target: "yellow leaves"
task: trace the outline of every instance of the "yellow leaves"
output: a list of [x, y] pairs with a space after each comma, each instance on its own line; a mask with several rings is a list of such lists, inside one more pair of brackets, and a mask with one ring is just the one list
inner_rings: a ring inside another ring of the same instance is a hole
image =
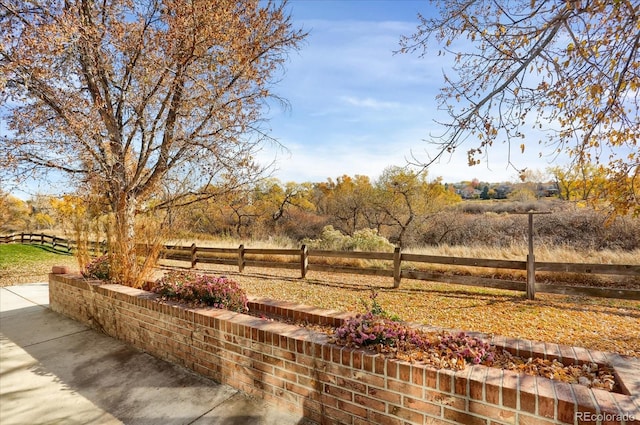
[[55, 198], [51, 200], [51, 206], [62, 216], [66, 218], [75, 218], [82, 217], [86, 214], [87, 208], [86, 203], [79, 197], [71, 195], [64, 195], [61, 200]]
[[587, 89], [588, 92], [590, 97], [595, 99], [599, 98], [602, 94], [603, 93], [603, 89], [601, 85], [599, 84], [592, 84], [594, 85], [590, 85]]

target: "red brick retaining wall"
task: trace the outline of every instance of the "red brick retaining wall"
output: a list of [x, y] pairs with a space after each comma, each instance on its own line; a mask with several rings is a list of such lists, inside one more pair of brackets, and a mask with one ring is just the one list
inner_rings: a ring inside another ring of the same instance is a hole
[[[157, 303], [155, 294], [119, 285], [103, 285], [98, 281], [88, 281], [76, 275], [52, 275], [49, 279], [50, 306], [53, 310], [89, 325], [155, 356], [186, 367], [213, 379], [281, 406], [319, 424], [486, 424], [640, 424], [640, 362], [613, 354], [548, 344], [495, 338], [493, 342], [523, 356], [540, 355], [567, 363], [587, 361], [613, 364], [624, 393], [613, 393], [482, 366], [471, 366], [462, 371], [438, 370], [418, 364], [392, 360], [366, 351], [344, 348], [329, 343], [326, 335], [296, 326], [216, 309], [189, 309], [176, 304]], [[274, 302], [265, 304], [255, 301], [249, 307], [264, 309], [265, 313], [337, 324], [344, 316], [315, 309]]]

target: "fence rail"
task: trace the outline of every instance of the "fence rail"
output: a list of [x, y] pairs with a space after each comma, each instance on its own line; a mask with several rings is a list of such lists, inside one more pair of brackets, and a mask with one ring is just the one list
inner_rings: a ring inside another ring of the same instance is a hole
[[[346, 273], [392, 277], [395, 289], [399, 287], [402, 278], [432, 281], [462, 285], [488, 287], [528, 292], [529, 282], [491, 278], [466, 275], [451, 275], [422, 270], [423, 265], [436, 264], [460, 267], [476, 267], [527, 271], [528, 275], [536, 272], [611, 275], [627, 276], [638, 279], [638, 289], [624, 289], [546, 284], [533, 282], [536, 292], [640, 300], [640, 265], [538, 262], [438, 256], [403, 253], [397, 247], [393, 253], [338, 251], [309, 249], [304, 245], [299, 249], [261, 249], [245, 248], [243, 244], [236, 248], [199, 247], [194, 244], [189, 246], [165, 245], [161, 252], [161, 259], [190, 263], [191, 268], [195, 268], [198, 264], [216, 264], [237, 266], [241, 273], [247, 267], [299, 269], [303, 279], [309, 271], [317, 271], [335, 273]], [[55, 249], [65, 248], [67, 252], [73, 251], [77, 245], [75, 241], [42, 234], [15, 234], [0, 237], [0, 243], [37, 243], [51, 246]], [[327, 258], [350, 260], [381, 260], [385, 267], [358, 267], [326, 263]], [[104, 252], [104, 243], [92, 242], [92, 248]], [[528, 270], [531, 263], [535, 269]]]
[[[45, 246], [59, 252], [67, 253], [71, 253], [77, 250], [78, 242], [73, 240], [45, 234], [41, 233], [37, 234], [29, 233], [21, 233], [19, 234], [13, 234], [4, 236], [0, 236], [0, 244], [16, 243], [29, 244], [36, 244]], [[87, 246], [90, 251], [96, 253], [106, 253], [106, 242], [87, 241]]]

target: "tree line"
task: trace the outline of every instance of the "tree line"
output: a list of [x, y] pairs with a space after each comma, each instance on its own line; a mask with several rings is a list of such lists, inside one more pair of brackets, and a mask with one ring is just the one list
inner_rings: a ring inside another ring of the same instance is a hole
[[[514, 213], [536, 210], [553, 211], [552, 215], [538, 218], [538, 237], [541, 242], [556, 245], [571, 243], [575, 248], [592, 249], [636, 249], [640, 244], [640, 220], [629, 216], [610, 217], [606, 209], [600, 210], [592, 206], [606, 206], [606, 200], [596, 178], [571, 180], [566, 172], [553, 176], [545, 184], [532, 179], [541, 177], [532, 173], [528, 182], [492, 184], [473, 180], [454, 184], [444, 183], [438, 178], [429, 180], [425, 174], [400, 167], [389, 167], [375, 180], [359, 175], [351, 176], [345, 175], [317, 183], [282, 182], [274, 178], [268, 178], [234, 191], [224, 191], [205, 201], [156, 209], [153, 214], [140, 214], [136, 228], [158, 231], [157, 235], [172, 239], [229, 238], [236, 240], [279, 240], [283, 244], [312, 240], [341, 240], [342, 236], [358, 239], [363, 237], [371, 242], [379, 238], [403, 248], [428, 245], [474, 245], [505, 246], [525, 240], [525, 217]], [[7, 233], [58, 228], [70, 236], [91, 233], [101, 240], [108, 232], [109, 220], [103, 209], [100, 193], [89, 196], [78, 194], [58, 197], [36, 196], [26, 203], [6, 194], [0, 194], [0, 232]], [[479, 189], [490, 187], [510, 188], [504, 200], [484, 200]], [[458, 192], [473, 187], [480, 194], [476, 200], [464, 201]], [[551, 195], [539, 189], [550, 185], [561, 189]], [[163, 204], [159, 193], [154, 203]]]

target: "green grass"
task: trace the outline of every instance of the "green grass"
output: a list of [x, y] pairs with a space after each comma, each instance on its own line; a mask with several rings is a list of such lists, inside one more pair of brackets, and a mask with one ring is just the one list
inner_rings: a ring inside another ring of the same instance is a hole
[[50, 247], [39, 245], [15, 244], [2, 244], [0, 247], [0, 286], [4, 286], [41, 281], [46, 281], [52, 266], [56, 265], [67, 266], [74, 270], [77, 269], [77, 262], [75, 258], [72, 254], [57, 252]]

